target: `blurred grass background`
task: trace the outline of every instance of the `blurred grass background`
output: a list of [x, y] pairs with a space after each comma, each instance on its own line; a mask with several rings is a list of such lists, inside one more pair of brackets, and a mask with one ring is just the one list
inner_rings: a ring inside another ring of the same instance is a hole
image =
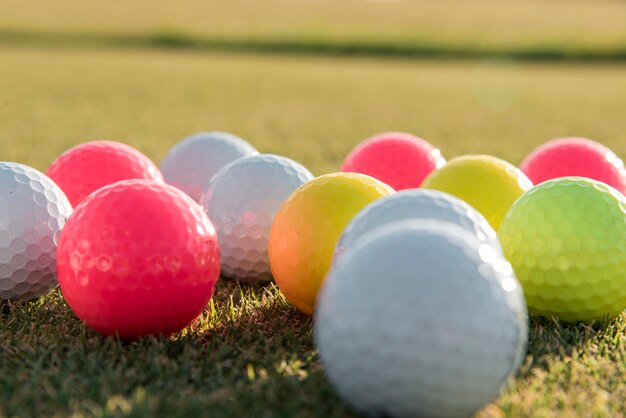
[[[227, 130], [246, 138], [261, 151], [279, 153], [302, 162], [316, 174], [337, 170], [346, 153], [365, 137], [386, 130], [406, 131], [422, 136], [440, 148], [447, 159], [466, 153], [489, 153], [517, 163], [537, 145], [556, 136], [579, 135], [594, 138], [626, 157], [626, 53], [626, 1], [617, 0], [416, 0], [394, 1], [323, 0], [210, 0], [158, 1], [4, 0], [0, 4], [0, 159], [22, 162], [43, 170], [65, 149], [89, 139], [115, 139], [138, 147], [157, 163], [180, 138], [199, 130]], [[196, 324], [173, 338], [152, 338], [128, 344], [95, 335], [74, 317], [57, 290], [35, 304], [4, 304], [0, 310], [0, 417], [115, 417], [190, 416], [327, 417], [353, 416], [328, 386], [311, 336], [311, 321], [291, 308], [275, 287], [240, 286], [223, 280], [213, 301]], [[549, 320], [532, 320], [528, 355], [519, 376], [499, 399], [480, 412], [481, 417], [526, 416], [623, 416], [626, 412], [626, 320], [624, 316], [607, 324], [568, 326]]]
[[0, 8], [0, 43], [42, 43], [82, 45], [106, 44], [142, 47], [151, 46], [164, 47], [265, 51], [281, 52], [444, 57], [476, 57], [505, 56], [529, 59], [573, 59], [626, 60], [626, 2], [619, 0], [438, 0], [214, 0], [152, 1], [144, 0], [100, 2], [87, 2], [79, 0], [4, 0]]
[[317, 174], [337, 170], [348, 151], [362, 139], [379, 131], [400, 130], [420, 135], [437, 145], [447, 158], [466, 153], [493, 153], [516, 164], [536, 146], [555, 136], [584, 135], [605, 143], [619, 153], [626, 155], [624, 105], [626, 97], [626, 77], [623, 66], [544, 64], [503, 61], [381, 61], [374, 59], [292, 58], [280, 56], [113, 50], [79, 51], [8, 48], [0, 51], [0, 79], [4, 82], [0, 105], [0, 133], [5, 159], [22, 161], [43, 170], [60, 153], [76, 143], [93, 138], [117, 139], [135, 145], [159, 163], [168, 148], [183, 137], [198, 130], [221, 129], [241, 135], [262, 151], [283, 154], [301, 161]]

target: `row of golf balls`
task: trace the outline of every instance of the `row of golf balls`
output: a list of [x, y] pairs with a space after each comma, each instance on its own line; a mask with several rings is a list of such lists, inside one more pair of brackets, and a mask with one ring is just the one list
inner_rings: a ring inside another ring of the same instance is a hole
[[[218, 233], [222, 275], [248, 281], [267, 281], [274, 277], [289, 300], [302, 311], [311, 315], [318, 288], [330, 264], [330, 257], [340, 233], [354, 215], [374, 199], [391, 193], [392, 189], [382, 182], [345, 173], [321, 177], [312, 182], [312, 174], [299, 164], [284, 157], [258, 153], [250, 144], [231, 134], [215, 132], [194, 135], [180, 142], [168, 153], [161, 167], [167, 181], [200, 202]], [[468, 202], [485, 216], [493, 228], [498, 229], [513, 202], [533, 186], [520, 170], [502, 160], [488, 156], [467, 156], [455, 158], [443, 166], [442, 154], [424, 140], [403, 133], [387, 133], [365, 140], [346, 159], [343, 169], [361, 171], [392, 183], [399, 189], [398, 181], [420, 171], [419, 185], [447, 192]], [[0, 296], [4, 298], [29, 298], [37, 295], [54, 285], [54, 245], [58, 242], [60, 230], [71, 209], [57, 193], [47, 192], [35, 205], [51, 198], [52, 220], [37, 224], [37, 228], [30, 230], [19, 223], [29, 205], [12, 196], [12, 165], [5, 176], [5, 198], [2, 202]], [[46, 173], [63, 191], [74, 207], [96, 190], [119, 180], [138, 178], [162, 181], [162, 174], [147, 157], [128, 145], [107, 141], [96, 141], [77, 146], [56, 159]], [[522, 165], [537, 175], [544, 165], [551, 174], [585, 175], [614, 183], [622, 177], [624, 169], [620, 159], [603, 146], [590, 140], [573, 138], [549, 142], [531, 154]], [[594, 251], [586, 252], [574, 262], [548, 254], [544, 256], [521, 251], [523, 241], [506, 255], [515, 258], [516, 270], [532, 269], [539, 262], [545, 270], [554, 262], [568, 273]], [[551, 300], [533, 302], [530, 310], [571, 320], [596, 319], [606, 314], [616, 315], [616, 308], [587, 312], [583, 315], [570, 314], [568, 303], [552, 304]], [[603, 229], [595, 227], [595, 240], [568, 239], [567, 245], [578, 252], [586, 245], [614, 244], [602, 238]], [[546, 282], [526, 296], [542, 299], [544, 288], [555, 284], [534, 272], [532, 278]], [[550, 227], [564, 223], [557, 205], [550, 213], [538, 208], [533, 215], [544, 220], [551, 213], [558, 213]], [[557, 234], [546, 241], [556, 251], [563, 250], [557, 231], [542, 227], [545, 234]], [[40, 185], [20, 179], [41, 191], [51, 187], [43, 178]], [[528, 248], [537, 249], [542, 242], [536, 235]], [[572, 206], [583, 207], [585, 202], [559, 199]], [[526, 234], [533, 230], [533, 221], [524, 227]], [[508, 241], [521, 240], [519, 233]], [[602, 257], [595, 257], [593, 264], [598, 264]], [[580, 229], [585, 222], [577, 222], [576, 228]], [[591, 222], [603, 218], [599, 213]], [[298, 193], [284, 202], [298, 188]], [[273, 238], [269, 236], [273, 224]]]
[[[426, 186], [454, 193], [482, 209], [487, 219], [466, 203], [447, 194], [428, 190], [413, 190], [397, 193], [384, 183], [362, 174], [338, 173], [315, 178], [300, 165], [283, 157], [262, 154], [242, 158], [222, 168], [209, 182], [200, 198], [204, 211], [184, 194], [159, 182], [159, 171], [139, 152], [121, 144], [103, 141], [81, 145], [60, 157], [47, 172], [78, 206], [61, 237], [58, 254], [59, 278], [64, 296], [76, 314], [98, 332], [130, 338], [151, 333], [169, 333], [181, 329], [200, 313], [212, 295], [221, 264], [224, 275], [262, 282], [274, 276], [287, 299], [303, 312], [312, 314], [317, 302], [316, 337], [328, 374], [343, 396], [360, 409], [393, 415], [413, 413], [451, 415], [470, 413], [492, 398], [523, 358], [527, 330], [524, 297], [492, 227], [500, 227], [506, 256], [517, 261], [516, 271], [524, 273], [531, 312], [556, 315], [568, 320], [595, 319], [620, 314], [626, 300], [619, 270], [623, 261], [623, 195], [592, 179], [568, 178], [546, 183], [525, 193], [532, 185], [519, 170], [504, 161], [488, 156], [466, 156], [451, 161], [425, 179]], [[29, 298], [54, 284], [54, 245], [72, 208], [53, 182], [31, 168], [4, 162], [1, 171], [6, 197], [1, 240], [10, 243], [1, 255], [6, 260], [0, 285]], [[180, 173], [192, 171], [198, 149], [178, 164]], [[148, 180], [127, 180], [100, 188], [104, 179], [111, 184], [119, 174]], [[35, 226], [26, 225], [29, 204], [36, 216]], [[429, 339], [415, 332], [416, 323], [428, 332]], [[607, 158], [607, 165], [620, 169], [616, 158]], [[180, 152], [171, 152], [161, 167], [166, 174], [166, 162]], [[178, 145], [200, 141], [200, 135]]]

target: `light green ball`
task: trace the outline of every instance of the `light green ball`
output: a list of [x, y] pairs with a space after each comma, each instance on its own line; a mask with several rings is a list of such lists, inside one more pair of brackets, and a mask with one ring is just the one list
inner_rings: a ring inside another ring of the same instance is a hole
[[618, 316], [626, 306], [626, 198], [613, 188], [597, 181], [579, 177], [565, 177], [548, 181], [534, 187], [517, 200], [506, 215], [499, 229], [499, 235], [505, 255], [512, 265], [523, 288], [530, 313], [548, 317], [555, 316], [566, 322], [574, 322], [606, 319]]

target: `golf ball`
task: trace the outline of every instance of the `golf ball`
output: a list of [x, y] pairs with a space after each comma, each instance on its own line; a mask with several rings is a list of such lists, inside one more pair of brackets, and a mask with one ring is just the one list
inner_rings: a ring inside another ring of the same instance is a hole
[[268, 247], [271, 270], [278, 286], [288, 301], [305, 314], [312, 315], [319, 287], [330, 266], [334, 249], [342, 231], [354, 216], [368, 204], [379, 198], [395, 193], [391, 187], [369, 176], [355, 173], [332, 173], [315, 178], [298, 188], [285, 202], [276, 215], [270, 231]]
[[381, 226], [398, 220], [419, 219], [430, 219], [446, 221], [459, 225], [475, 235], [478, 239], [491, 245], [498, 251], [502, 252], [496, 233], [483, 216], [468, 204], [452, 195], [434, 190], [420, 189], [405, 190], [393, 195], [387, 196], [377, 200], [367, 206], [351, 221], [342, 234], [337, 244], [333, 261], [333, 265], [337, 263], [344, 251], [354, 246], [367, 233]]
[[528, 331], [526, 308], [520, 286], [509, 263], [491, 247], [463, 228], [445, 221], [413, 220], [394, 222], [371, 232], [330, 271], [319, 296], [314, 323], [315, 338], [327, 376], [342, 397], [357, 409], [371, 416], [390, 417], [468, 417], [498, 396], [503, 386], [516, 371], [524, 357]]
[[166, 182], [182, 190], [198, 202], [202, 194], [213, 175], [224, 166], [240, 158], [257, 154], [257, 150], [246, 141], [230, 133], [215, 131], [211, 132], [200, 132], [185, 138], [172, 147], [162, 162], [160, 168]]
[[532, 183], [519, 169], [507, 162], [498, 158], [486, 155], [468, 155], [452, 159], [445, 166], [429, 175], [423, 182], [422, 187], [430, 189], [434, 189], [449, 193], [465, 201], [484, 215], [493, 228], [497, 230], [506, 213], [517, 198], [532, 187]]
[[613, 187], [622, 193], [626, 193], [626, 170], [621, 159], [607, 147], [590, 139], [573, 137], [552, 140], [542, 145], [529, 154], [519, 167], [535, 185], [544, 181], [559, 177], [574, 176], [584, 177], [600, 181]]
[[73, 210], [67, 198], [58, 186], [42, 173], [30, 167], [21, 164], [9, 162], [0, 162], [0, 299], [31, 299], [44, 293], [57, 285], [56, 274], [56, 251], [61, 231]]
[[614, 189], [600, 182], [579, 177], [566, 177], [547, 181], [531, 189], [513, 205], [501, 225], [499, 233], [505, 255], [512, 264], [523, 287], [530, 313], [548, 317], [555, 316], [565, 321], [573, 322], [607, 318], [618, 316], [626, 306], [626, 198]]
[[149, 158], [131, 146], [113, 141], [94, 141], [81, 144], [66, 151], [51, 164], [46, 173], [66, 194], [71, 204], [75, 207], [91, 193], [104, 186], [121, 180], [132, 179], [146, 179], [162, 181], [162, 176], [158, 169]]
[[445, 164], [445, 160], [441, 155], [440, 151], [423, 139], [407, 133], [395, 132], [390, 132], [377, 135], [365, 140], [350, 152], [343, 163], [341, 171], [348, 172], [355, 172], [369, 175], [389, 185], [397, 190], [419, 187], [424, 179], [429, 173]]
[[219, 252], [216, 234], [210, 221], [200, 206], [180, 190], [163, 183], [147, 180], [126, 180], [102, 188], [92, 194], [77, 207], [63, 230], [58, 249], [58, 278], [63, 296], [76, 315], [94, 330], [105, 335], [118, 335], [122, 338], [129, 339], [151, 334], [170, 334], [181, 330], [200, 314], [212, 295], [219, 276]]
[[220, 256], [223, 275], [240, 280], [257, 282], [271, 280], [272, 276], [269, 264], [268, 245], [269, 232], [276, 213], [287, 198], [300, 186], [313, 178], [312, 174], [301, 165], [285, 157], [267, 154], [260, 154], [254, 156], [242, 158], [222, 168], [211, 180], [201, 200], [202, 205], [216, 229], [220, 245]]

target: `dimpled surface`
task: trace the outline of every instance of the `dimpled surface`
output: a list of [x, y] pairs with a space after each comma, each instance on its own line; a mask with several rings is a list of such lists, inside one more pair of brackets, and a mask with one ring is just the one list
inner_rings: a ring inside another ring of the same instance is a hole
[[341, 171], [350, 172], [356, 172], [369, 175], [376, 178], [397, 190], [419, 187], [426, 176], [434, 170], [444, 165], [445, 161], [439, 150], [423, 139], [407, 133], [394, 132], [380, 134], [365, 140], [350, 152], [343, 163]]
[[132, 179], [146, 179], [162, 181], [161, 173], [151, 160], [139, 151], [128, 145], [112, 141], [91, 141], [79, 145], [68, 150], [56, 159], [48, 169], [46, 173], [66, 194], [71, 204], [75, 207], [91, 193], [104, 186], [121, 180]]
[[280, 209], [276, 216], [270, 232], [269, 245], [269, 254], [272, 273], [280, 289], [290, 303], [305, 314], [312, 314], [318, 290], [331, 263], [333, 252], [340, 234], [353, 217], [365, 206], [378, 198], [395, 193], [391, 187], [371, 177], [355, 173], [333, 173], [318, 177], [298, 188], [286, 201]]
[[506, 213], [517, 198], [532, 187], [532, 183], [519, 169], [507, 162], [498, 158], [486, 155], [468, 155], [452, 159], [442, 168], [434, 172], [424, 180], [422, 187], [447, 192], [465, 201], [484, 215], [493, 228], [497, 230]]
[[576, 177], [566, 177], [545, 182], [533, 188], [515, 203], [502, 223], [499, 233], [505, 255], [513, 266], [523, 286], [530, 312], [544, 316], [556, 316], [565, 321], [583, 321], [618, 316], [626, 306], [626, 198], [615, 190], [597, 181]]
[[61, 231], [72, 211], [72, 207], [61, 189], [46, 176], [33, 168], [16, 163], [0, 162], [0, 299], [31, 299], [47, 291], [57, 285], [56, 274], [56, 251]]
[[257, 150], [246, 141], [230, 133], [214, 131], [212, 132], [200, 132], [185, 138], [176, 144], [167, 154], [161, 164], [161, 171], [166, 182], [182, 190], [198, 202], [201, 196], [212, 177], [224, 166], [240, 158], [257, 154]]
[[148, 180], [126, 180], [102, 188], [91, 195], [78, 206], [63, 231], [58, 250], [58, 277], [63, 296], [76, 315], [93, 329], [105, 335], [119, 334], [121, 338], [130, 339], [149, 334], [169, 334], [183, 329], [203, 310], [213, 293], [219, 274], [219, 251], [215, 231], [208, 218], [199, 205], [181, 191], [166, 184]]
[[520, 168], [535, 185], [554, 178], [569, 176], [579, 176], [594, 179], [610, 185], [625, 194], [626, 190], [626, 170], [622, 161], [609, 149], [600, 143], [584, 138], [573, 137], [556, 139], [543, 144], [526, 157]]
[[315, 318], [315, 338], [327, 376], [342, 397], [359, 410], [371, 416], [390, 417], [456, 417], [469, 416], [496, 397], [507, 380], [517, 369], [525, 354], [528, 331], [526, 308], [520, 286], [509, 263], [490, 246], [458, 226], [444, 221], [404, 220], [386, 225], [369, 234], [331, 270], [320, 293]]
[[460, 226], [472, 233], [480, 240], [493, 246], [497, 251], [501, 252], [501, 248], [495, 232], [484, 217], [477, 211], [465, 202], [449, 194], [434, 190], [416, 189], [402, 191], [396, 194], [382, 198], [368, 205], [351, 221], [342, 234], [338, 242], [333, 260], [333, 265], [337, 263], [342, 253], [353, 246], [369, 232], [381, 226], [398, 220], [417, 219], [427, 219], [447, 221]]
[[229, 277], [246, 281], [267, 281], [272, 279], [268, 253], [268, 241], [270, 229], [276, 213], [287, 198], [300, 186], [313, 178], [312, 174], [305, 168], [296, 162], [284, 157], [267, 154], [261, 154], [240, 159], [226, 166], [215, 175], [209, 184], [201, 200], [203, 207], [216, 229], [219, 239], [222, 274]]

